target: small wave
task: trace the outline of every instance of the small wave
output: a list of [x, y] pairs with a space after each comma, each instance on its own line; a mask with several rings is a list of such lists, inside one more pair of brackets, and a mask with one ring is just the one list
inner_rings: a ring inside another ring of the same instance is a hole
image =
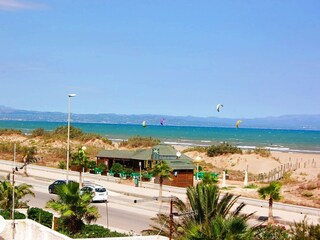
[[209, 140], [202, 140], [199, 142], [208, 143], [213, 142]]
[[265, 149], [267, 149], [271, 151], [291, 151], [290, 148], [284, 147], [265, 147]]
[[320, 151], [314, 150], [303, 150], [295, 149], [291, 149], [290, 152], [294, 152], [305, 153], [311, 153], [320, 154]]
[[163, 143], [173, 145], [189, 146], [198, 146], [198, 144], [189, 143], [175, 142], [170, 142], [166, 141]]

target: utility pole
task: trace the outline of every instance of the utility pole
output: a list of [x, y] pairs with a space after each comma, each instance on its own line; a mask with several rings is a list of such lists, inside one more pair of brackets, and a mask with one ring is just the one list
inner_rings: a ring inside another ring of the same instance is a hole
[[15, 238], [15, 220], [14, 216], [15, 208], [15, 174], [16, 152], [16, 144], [14, 144], [14, 154], [12, 170], [13, 175], [12, 180], [12, 211], [11, 215], [12, 223], [12, 239], [14, 240]]
[[170, 235], [169, 239], [172, 240], [173, 230], [173, 201], [171, 196], [170, 199]]

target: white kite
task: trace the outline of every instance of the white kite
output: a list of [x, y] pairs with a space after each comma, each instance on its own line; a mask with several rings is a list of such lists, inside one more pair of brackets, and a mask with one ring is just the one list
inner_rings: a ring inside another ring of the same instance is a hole
[[216, 109], [219, 113], [220, 111], [220, 109], [224, 106], [222, 104], [218, 104], [216, 107]]

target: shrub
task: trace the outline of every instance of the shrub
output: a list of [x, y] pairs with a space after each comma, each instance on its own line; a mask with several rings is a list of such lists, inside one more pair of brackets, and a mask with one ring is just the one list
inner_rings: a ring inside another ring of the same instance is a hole
[[289, 239], [289, 232], [284, 226], [268, 224], [269, 225], [261, 225], [257, 227], [257, 233], [255, 237], [257, 237], [254, 239], [265, 240], [265, 239], [272, 240], [284, 240]]
[[66, 156], [66, 152], [68, 151], [64, 148], [50, 148], [50, 150], [51, 154], [52, 154], [57, 157], [60, 158], [65, 158]]
[[312, 197], [313, 195], [314, 194], [310, 191], [306, 190], [302, 192], [301, 195], [307, 197]]
[[294, 224], [292, 225], [290, 225], [290, 231], [292, 235], [292, 240], [316, 240], [320, 239], [320, 224], [315, 225], [311, 224], [312, 225], [308, 224], [308, 222], [306, 216], [305, 216], [303, 220], [300, 222], [294, 222]]
[[131, 176], [132, 172], [133, 174], [133, 169], [131, 168], [124, 168], [123, 171], [127, 176]]
[[114, 163], [110, 169], [110, 171], [114, 173], [115, 174], [120, 174], [123, 170], [123, 166], [119, 163]]
[[31, 207], [33, 208], [28, 209], [28, 218], [33, 220], [41, 224], [50, 228], [51, 228], [52, 224], [52, 222], [53, 214], [47, 211], [43, 210], [39, 208]]
[[47, 132], [42, 128], [36, 128], [38, 129], [34, 129], [31, 134], [33, 136], [31, 137], [43, 136], [48, 134], [48, 132]]
[[253, 183], [250, 184], [244, 188], [252, 189], [254, 189], [258, 188], [258, 185], [257, 185]]
[[128, 235], [120, 233], [119, 233], [115, 231], [110, 231], [110, 229], [104, 227], [99, 225], [94, 224], [92, 225], [85, 225], [81, 232], [73, 235], [72, 236], [70, 234], [66, 234], [68, 232], [62, 232], [65, 234], [70, 236], [70, 237], [77, 238], [97, 238], [116, 237], [123, 237]]
[[210, 158], [211, 157], [217, 156], [230, 153], [231, 154], [235, 154], [237, 153], [242, 154], [242, 150], [236, 147], [224, 142], [225, 143], [223, 143], [219, 145], [214, 145], [210, 146], [207, 150], [207, 154]]
[[152, 147], [157, 145], [161, 142], [160, 141], [159, 139], [155, 139], [151, 137], [146, 137], [146, 138], [138, 136], [136, 137], [129, 138], [127, 141], [123, 141], [118, 145], [121, 147], [135, 148], [142, 147]]
[[0, 129], [0, 135], [14, 135], [12, 134], [24, 135], [22, 131], [21, 130], [11, 129]]
[[88, 166], [89, 169], [95, 169], [97, 166], [96, 161], [89, 161], [87, 166]]
[[183, 153], [195, 151], [202, 153], [207, 152], [208, 147], [205, 147], [197, 146], [195, 147], [187, 148], [181, 152]]
[[66, 162], [64, 160], [60, 160], [62, 161], [59, 161], [58, 166], [59, 169], [66, 169]]
[[260, 147], [256, 148], [253, 150], [254, 153], [261, 156], [262, 157], [270, 157], [271, 155], [271, 153], [269, 149], [263, 148], [258, 148]]
[[106, 164], [102, 162], [97, 166], [101, 172], [104, 172], [107, 168]]
[[[11, 219], [11, 215], [9, 210], [0, 210], [0, 215], [4, 217], [3, 218], [7, 220], [10, 219]], [[17, 211], [15, 211], [14, 216], [15, 219], [26, 219], [26, 216], [23, 214]]]
[[87, 142], [88, 141], [98, 139], [102, 140], [103, 142], [108, 144], [111, 145], [112, 145], [112, 141], [106, 138], [101, 136], [101, 135], [93, 133], [86, 133], [82, 134], [82, 135], [79, 140]]
[[298, 181], [293, 178], [292, 177], [292, 171], [288, 171], [290, 172], [286, 172], [284, 173], [282, 178], [281, 181], [283, 184], [290, 184], [295, 183]]

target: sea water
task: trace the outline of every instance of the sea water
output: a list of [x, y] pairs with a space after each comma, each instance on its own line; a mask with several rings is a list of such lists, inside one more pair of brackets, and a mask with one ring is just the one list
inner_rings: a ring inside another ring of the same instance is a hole
[[[78, 128], [87, 133], [97, 133], [113, 141], [122, 141], [134, 136], [158, 138], [164, 143], [175, 145], [190, 146], [208, 146], [225, 142], [232, 144], [244, 149], [252, 149], [256, 147], [265, 147], [271, 150], [280, 151], [305, 152], [320, 153], [320, 131], [302, 130], [263, 129], [243, 128], [200, 127], [186, 126], [172, 126], [148, 125], [145, 129], [140, 125], [118, 124], [90, 123], [76, 123], [72, 122], [71, 125]], [[0, 129], [8, 128], [17, 129], [29, 135], [35, 128], [42, 128], [48, 131], [51, 131], [60, 126], [67, 126], [67, 122], [22, 121], [0, 121]]]

